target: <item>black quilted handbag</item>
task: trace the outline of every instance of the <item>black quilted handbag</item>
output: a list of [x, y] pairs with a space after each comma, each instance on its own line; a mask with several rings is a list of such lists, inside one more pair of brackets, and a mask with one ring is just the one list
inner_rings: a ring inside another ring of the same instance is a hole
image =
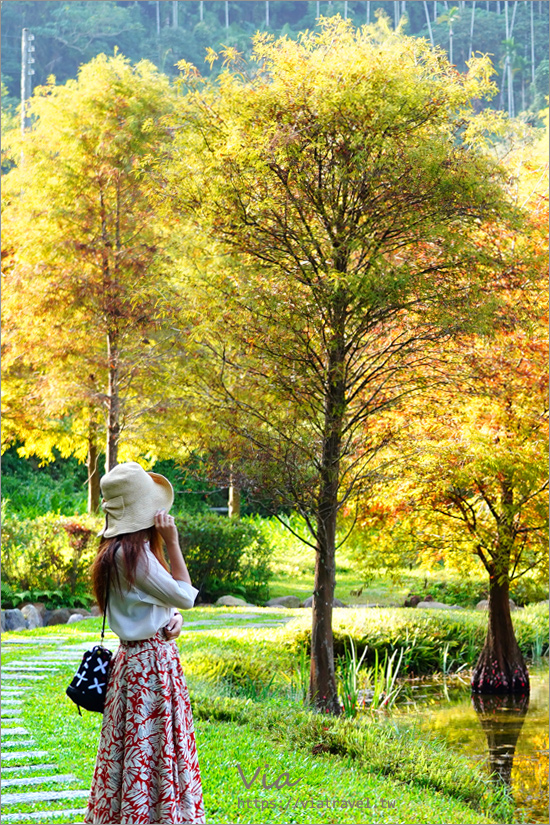
[[[111, 651], [100, 644], [85, 652], [81, 663], [73, 679], [67, 688], [66, 693], [72, 701], [76, 703], [81, 716], [81, 707], [89, 711], [103, 713], [112, 655]], [[106, 595], [101, 636], [101, 644], [104, 640], [107, 606], [109, 594], [110, 572], [107, 581]]]

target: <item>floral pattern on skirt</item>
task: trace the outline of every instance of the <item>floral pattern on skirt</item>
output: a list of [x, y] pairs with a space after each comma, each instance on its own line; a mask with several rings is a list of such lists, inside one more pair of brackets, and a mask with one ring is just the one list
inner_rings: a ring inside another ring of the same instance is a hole
[[154, 638], [128, 643], [122, 642], [113, 659], [107, 691], [104, 716], [96, 764], [85, 822], [89, 825], [145, 825], [151, 823], [197, 824], [206, 822], [192, 713], [187, 686], [175, 643], [167, 643], [160, 630]]

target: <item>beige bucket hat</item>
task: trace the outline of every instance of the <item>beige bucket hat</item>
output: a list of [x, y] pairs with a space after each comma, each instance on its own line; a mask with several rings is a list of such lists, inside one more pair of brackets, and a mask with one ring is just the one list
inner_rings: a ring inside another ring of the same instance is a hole
[[102, 506], [106, 514], [106, 527], [102, 534], [105, 539], [119, 535], [133, 532], [153, 526], [155, 513], [162, 509], [169, 511], [173, 503], [174, 493], [171, 483], [163, 475], [146, 472], [137, 462], [126, 462], [118, 465], [101, 478], [100, 485], [103, 498]]

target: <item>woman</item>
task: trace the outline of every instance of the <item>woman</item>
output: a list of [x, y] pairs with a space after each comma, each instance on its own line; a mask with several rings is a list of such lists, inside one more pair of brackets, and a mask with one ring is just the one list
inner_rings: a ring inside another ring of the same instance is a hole
[[[167, 514], [173, 502], [173, 490], [169, 481], [161, 475], [145, 472], [138, 463], [131, 462], [117, 466], [100, 480], [107, 525], [91, 573], [96, 598], [120, 644], [111, 665], [99, 748], [85, 823], [96, 825], [163, 823], [205, 823], [204, 804], [189, 695], [174, 639], [179, 635], [184, 618], [174, 608], [191, 609], [198, 592], [192, 585], [180, 548], [174, 519]], [[170, 564], [169, 571], [162, 552], [163, 539]]]

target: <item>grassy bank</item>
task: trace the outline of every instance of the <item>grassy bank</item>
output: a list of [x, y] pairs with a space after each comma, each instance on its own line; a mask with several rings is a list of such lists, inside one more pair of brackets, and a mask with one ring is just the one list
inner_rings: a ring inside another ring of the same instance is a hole
[[[505, 800], [497, 798], [487, 778], [463, 759], [450, 753], [442, 744], [418, 732], [410, 722], [366, 716], [359, 720], [334, 719], [309, 712], [284, 679], [263, 692], [257, 690], [263, 677], [262, 662], [271, 674], [291, 665], [293, 652], [278, 642], [283, 629], [229, 627], [233, 618], [221, 622], [224, 626], [200, 632], [189, 630], [180, 637], [179, 646], [191, 693], [208, 823], [217, 823], [450, 823], [505, 822], [511, 814]], [[49, 751], [47, 761], [57, 764], [58, 773], [73, 773], [85, 788], [91, 781], [101, 721], [99, 715], [86, 713], [80, 718], [64, 692], [74, 668], [68, 664], [46, 681], [23, 692], [22, 719], [36, 741], [35, 748]], [[26, 638], [62, 636], [69, 642], [96, 641], [95, 621], [26, 632]], [[221, 658], [225, 661], [235, 658], [246, 664], [230, 678], [220, 678], [220, 672], [209, 675], [203, 664]], [[33, 656], [44, 650], [44, 645], [14, 649], [4, 645], [3, 660]], [[9, 806], [9, 812], [54, 809], [59, 802]], [[270, 786], [280, 774], [287, 773], [295, 787], [263, 788], [263, 774]], [[207, 610], [187, 614], [191, 619], [208, 621]], [[248, 782], [260, 768], [258, 777], [248, 791], [243, 783], [238, 767]]]

